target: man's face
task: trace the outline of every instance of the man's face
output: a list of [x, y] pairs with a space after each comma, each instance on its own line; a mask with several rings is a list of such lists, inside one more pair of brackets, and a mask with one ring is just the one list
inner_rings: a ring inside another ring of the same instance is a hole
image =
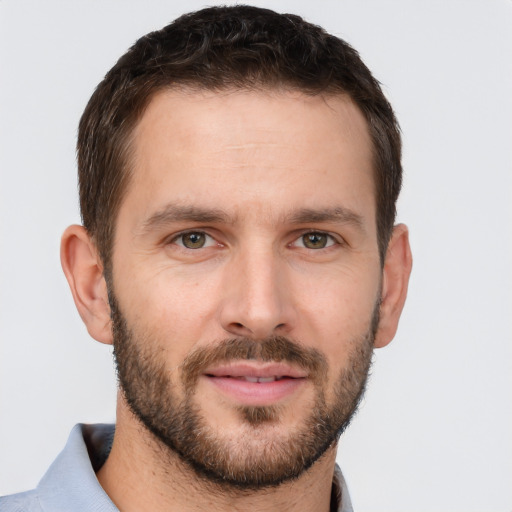
[[133, 176], [119, 213], [113, 254], [112, 299], [115, 349], [122, 388], [131, 410], [155, 436], [201, 474], [242, 487], [273, 485], [298, 475], [333, 445], [358, 403], [368, 371], [378, 314], [381, 274], [377, 242], [371, 144], [363, 116], [347, 97], [311, 97], [295, 92], [235, 92], [209, 93], [167, 91], [154, 97], [133, 134]]

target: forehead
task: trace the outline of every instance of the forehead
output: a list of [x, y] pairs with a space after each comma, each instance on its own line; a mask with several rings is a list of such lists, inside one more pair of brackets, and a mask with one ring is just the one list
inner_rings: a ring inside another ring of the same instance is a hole
[[299, 92], [286, 90], [200, 92], [187, 90], [165, 90], [152, 99], [133, 133], [132, 177], [124, 202], [133, 203], [142, 214], [171, 202], [194, 203], [226, 209], [245, 206], [241, 214], [261, 208], [277, 212], [288, 207], [315, 208], [319, 201], [326, 203], [340, 201], [358, 203], [364, 197], [374, 204], [372, 147], [366, 121], [354, 103], [346, 95], [310, 96]]

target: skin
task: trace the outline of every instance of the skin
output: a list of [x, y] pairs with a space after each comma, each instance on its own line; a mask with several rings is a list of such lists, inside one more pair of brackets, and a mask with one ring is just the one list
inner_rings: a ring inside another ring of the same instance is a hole
[[[311, 97], [292, 91], [228, 91], [220, 93], [172, 90], [154, 96], [134, 132], [133, 176], [117, 218], [113, 261], [113, 285], [121, 310], [137, 333], [150, 333], [172, 373], [193, 349], [242, 335], [257, 341], [272, 335], [283, 335], [321, 351], [328, 363], [326, 400], [332, 402], [335, 379], [346, 366], [349, 352], [368, 329], [376, 300], [382, 299], [375, 347], [385, 346], [394, 336], [406, 296], [411, 260], [407, 229], [402, 224], [395, 227], [383, 267], [379, 259], [375, 218], [376, 212], [370, 138], [364, 117], [347, 96]], [[117, 430], [112, 451], [97, 478], [120, 510], [261, 510], [328, 511], [336, 446], [331, 447], [301, 478], [260, 492], [241, 493], [225, 492], [200, 480], [176, 457], [163, 456], [157, 442], [132, 414], [120, 392], [118, 400]], [[92, 337], [103, 343], [112, 343], [110, 315], [102, 264], [93, 242], [81, 226], [70, 226], [63, 235], [61, 258], [78, 309]], [[232, 439], [233, 449], [243, 451], [249, 432], [236, 408], [237, 400], [202, 378], [198, 383], [196, 402], [213, 430]], [[261, 425], [256, 442], [270, 442], [274, 436], [289, 433], [309, 415], [314, 397], [313, 384], [306, 381], [280, 400], [279, 432], [274, 425]], [[176, 206], [221, 211], [224, 218], [196, 220], [175, 218]], [[188, 229], [208, 234], [206, 246], [188, 250], [179, 235]], [[313, 232], [326, 233], [327, 246], [318, 250], [305, 247], [303, 234]], [[315, 217], [310, 212], [325, 214], [337, 210], [350, 215]], [[179, 378], [173, 378], [174, 390], [184, 395]]]

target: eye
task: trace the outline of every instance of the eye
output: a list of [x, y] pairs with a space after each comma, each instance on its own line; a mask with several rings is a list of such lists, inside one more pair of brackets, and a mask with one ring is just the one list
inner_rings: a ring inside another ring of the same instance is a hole
[[212, 246], [215, 244], [215, 240], [210, 236], [203, 232], [197, 231], [192, 231], [190, 232], [182, 233], [173, 240], [174, 243], [185, 248], [190, 249], [199, 249]]
[[326, 233], [320, 232], [309, 232], [304, 234], [293, 243], [294, 246], [303, 247], [309, 249], [323, 249], [331, 246], [337, 243], [332, 236]]

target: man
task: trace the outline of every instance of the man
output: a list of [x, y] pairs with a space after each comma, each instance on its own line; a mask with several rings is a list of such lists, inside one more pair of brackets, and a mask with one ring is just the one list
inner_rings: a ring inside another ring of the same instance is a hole
[[395, 206], [401, 184], [400, 137], [395, 117], [378, 84], [350, 46], [297, 17], [251, 7], [210, 8], [184, 16], [160, 31], [143, 36], [118, 62], [96, 89], [81, 119], [78, 140], [78, 165], [83, 226], [70, 226], [62, 236], [61, 261], [77, 307], [90, 335], [100, 342], [113, 344], [119, 379], [117, 425], [79, 425], [37, 489], [1, 500], [2, 510], [164, 510], [175, 511], [212, 510], [351, 511], [349, 494], [335, 460], [338, 439], [351, 420], [363, 393], [374, 347], [382, 347], [393, 339], [406, 295], [411, 262], [407, 231], [404, 225], [394, 226]]

